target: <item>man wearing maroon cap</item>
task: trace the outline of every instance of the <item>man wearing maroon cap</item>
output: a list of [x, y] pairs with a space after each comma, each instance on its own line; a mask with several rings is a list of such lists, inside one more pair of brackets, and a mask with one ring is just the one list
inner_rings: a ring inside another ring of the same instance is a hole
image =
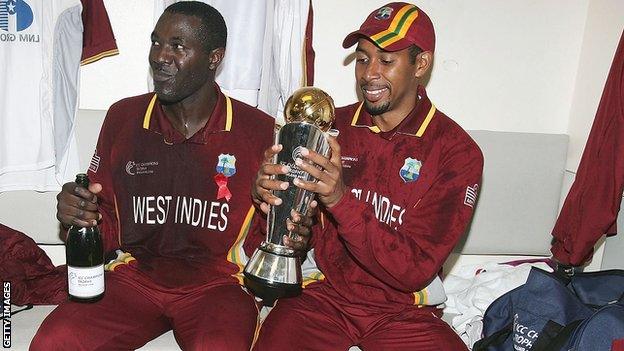
[[[440, 319], [440, 306], [446, 299], [439, 275], [443, 264], [463, 233], [472, 216], [482, 175], [483, 159], [480, 149], [464, 130], [436, 108], [427, 96], [421, 82], [431, 68], [435, 44], [435, 36], [432, 22], [422, 10], [408, 3], [391, 3], [373, 11], [359, 29], [345, 37], [344, 48], [357, 44], [355, 75], [364, 101], [336, 110], [335, 127], [340, 131], [339, 138], [330, 138], [331, 156], [327, 158], [306, 149], [301, 153], [306, 160], [296, 159], [298, 166], [318, 179], [317, 183], [295, 180], [296, 186], [315, 192], [322, 207], [320, 223], [312, 238], [313, 253], [319, 270], [316, 281], [307, 284], [300, 297], [280, 300], [262, 325], [254, 350], [345, 350], [354, 344], [365, 350], [466, 350], [465, 346], [450, 326]], [[285, 185], [269, 176], [287, 171], [266, 161], [257, 177], [255, 191], [257, 201], [278, 206], [277, 200], [269, 191]], [[266, 154], [275, 153], [280, 147], [272, 147]]]

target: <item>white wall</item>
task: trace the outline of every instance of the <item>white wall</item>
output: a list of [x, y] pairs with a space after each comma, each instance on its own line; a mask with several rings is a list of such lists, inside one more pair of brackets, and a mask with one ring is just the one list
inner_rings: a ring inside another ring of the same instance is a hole
[[624, 28], [624, 1], [616, 0], [595, 0], [590, 2], [587, 16], [586, 29], [583, 36], [582, 47], [576, 78], [576, 82], [569, 119], [569, 126], [567, 132], [570, 137], [567, 168], [574, 173], [578, 167], [584, 146], [591, 128], [592, 124], [608, 73], [621, 35]]
[[[459, 122], [465, 129], [482, 129], [504, 131], [566, 133], [589, 0], [526, 1], [462, 0], [414, 1], [431, 16], [437, 31], [437, 48], [434, 68], [428, 90], [436, 105]], [[153, 26], [153, 0], [131, 1], [105, 0], [118, 42], [120, 55], [83, 67], [80, 106], [85, 109], [106, 109], [113, 102], [121, 98], [147, 91], [149, 35]], [[340, 106], [356, 100], [351, 50], [342, 50], [341, 43], [345, 35], [357, 28], [369, 12], [387, 2], [376, 0], [351, 0], [335, 1], [315, 0], [313, 4], [315, 13], [314, 46], [317, 54], [316, 69], [316, 85], [328, 91]]]
[[[585, 23], [588, 1], [501, 1], [423, 0], [414, 2], [429, 14], [435, 26], [437, 39], [434, 67], [428, 89], [428, 93], [437, 106], [467, 129], [482, 129], [502, 131], [561, 133], [567, 132], [567, 123]], [[317, 53], [317, 85], [328, 90], [339, 104], [355, 102], [353, 63], [345, 59], [354, 49], [342, 50], [341, 43], [345, 35], [357, 28], [368, 13], [386, 2], [377, 0], [344, 0], [339, 2], [315, 1], [315, 22], [314, 42]]]

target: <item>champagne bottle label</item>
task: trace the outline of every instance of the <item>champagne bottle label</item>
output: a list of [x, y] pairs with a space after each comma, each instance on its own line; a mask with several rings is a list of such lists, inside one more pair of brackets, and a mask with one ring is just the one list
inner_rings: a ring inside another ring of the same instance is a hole
[[104, 264], [98, 266], [85, 268], [86, 267], [76, 267], [68, 266], [68, 286], [69, 294], [81, 298], [90, 298], [102, 294], [104, 291]]

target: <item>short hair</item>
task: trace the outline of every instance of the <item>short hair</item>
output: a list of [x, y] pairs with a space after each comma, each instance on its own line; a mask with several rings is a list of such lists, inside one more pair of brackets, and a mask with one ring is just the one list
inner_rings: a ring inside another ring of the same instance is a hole
[[410, 62], [412, 65], [416, 63], [417, 55], [423, 52], [423, 50], [419, 47], [415, 45], [412, 45], [408, 47], [408, 51]]
[[205, 51], [208, 53], [214, 49], [222, 47], [225, 48], [227, 39], [227, 29], [225, 21], [222, 15], [213, 7], [200, 1], [181, 1], [172, 4], [165, 9], [164, 13], [176, 14], [180, 14], [188, 16], [193, 16], [200, 19], [201, 23], [199, 27], [194, 29], [198, 40], [203, 43]]

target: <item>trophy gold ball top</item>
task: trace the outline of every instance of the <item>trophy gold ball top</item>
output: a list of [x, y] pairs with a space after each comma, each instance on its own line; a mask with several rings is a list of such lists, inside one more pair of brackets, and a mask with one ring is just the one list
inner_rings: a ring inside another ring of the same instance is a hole
[[334, 118], [334, 106], [333, 99], [325, 92], [319, 88], [311, 87], [304, 87], [297, 90], [290, 96], [285, 105], [284, 116], [287, 123], [298, 122], [306, 122], [315, 125], [325, 133], [331, 128]]

